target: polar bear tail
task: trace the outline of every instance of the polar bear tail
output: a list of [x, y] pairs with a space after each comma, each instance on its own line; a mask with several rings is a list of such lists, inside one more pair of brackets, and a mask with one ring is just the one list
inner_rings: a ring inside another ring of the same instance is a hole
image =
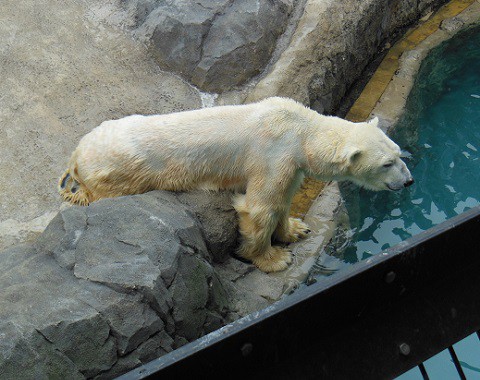
[[70, 169], [67, 169], [59, 179], [58, 188], [59, 192], [64, 199], [65, 200], [73, 204], [77, 204], [83, 206], [87, 206], [90, 202], [91, 197], [90, 193], [83, 183], [82, 183], [70, 173]]

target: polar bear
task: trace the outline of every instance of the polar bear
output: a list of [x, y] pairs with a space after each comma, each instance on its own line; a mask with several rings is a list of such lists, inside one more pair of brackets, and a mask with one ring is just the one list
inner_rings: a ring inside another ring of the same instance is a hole
[[135, 115], [116, 120], [106, 121], [83, 137], [72, 155], [67, 169], [59, 181], [59, 190], [64, 199], [76, 204], [85, 205], [102, 198], [141, 193], [156, 189], [176, 191], [186, 191], [197, 188], [214, 189], [232, 189], [239, 193], [234, 199], [234, 206], [238, 213], [241, 238], [238, 255], [251, 261], [263, 272], [283, 271], [292, 260], [290, 251], [285, 247], [271, 244], [271, 239], [286, 243], [297, 241], [309, 232], [307, 225], [300, 220], [288, 216], [292, 198], [306, 175], [322, 180], [349, 180], [370, 190], [398, 190], [413, 183], [412, 176], [400, 156], [400, 149], [378, 126], [378, 119], [363, 123], [353, 123], [337, 117], [322, 115], [291, 99], [274, 97], [253, 104], [215, 107], [169, 114], [148, 116]]

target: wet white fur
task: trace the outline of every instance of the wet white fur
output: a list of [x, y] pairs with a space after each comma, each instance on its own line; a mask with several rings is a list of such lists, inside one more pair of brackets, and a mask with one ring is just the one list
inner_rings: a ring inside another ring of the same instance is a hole
[[400, 157], [400, 148], [377, 127], [378, 119], [367, 123], [352, 123], [336, 117], [321, 115], [292, 100], [277, 97], [246, 105], [215, 107], [164, 115], [146, 116], [136, 115], [105, 122], [83, 138], [72, 155], [67, 171], [80, 185], [77, 198], [66, 189], [60, 189], [65, 198], [83, 204], [102, 198], [143, 192], [155, 189], [174, 190], [188, 190], [196, 188], [229, 188], [246, 194], [236, 196], [234, 205], [238, 212], [242, 242], [238, 252], [242, 256], [253, 261], [259, 268], [267, 272], [285, 269], [291, 260], [290, 253], [284, 247], [270, 245], [272, 234], [278, 241], [289, 242], [297, 240], [305, 235], [308, 227], [299, 220], [288, 217], [291, 200], [305, 176], [312, 176], [321, 180], [351, 180], [372, 190], [399, 189], [411, 176]]

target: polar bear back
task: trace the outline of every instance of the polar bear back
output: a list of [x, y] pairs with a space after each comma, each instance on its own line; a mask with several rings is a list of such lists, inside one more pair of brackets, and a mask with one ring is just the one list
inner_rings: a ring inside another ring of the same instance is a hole
[[[85, 173], [108, 169], [113, 164], [117, 165], [122, 161], [130, 163], [134, 160], [140, 161], [152, 171], [157, 172], [164, 170], [167, 166], [180, 161], [182, 165], [193, 168], [209, 168], [213, 175], [222, 175], [226, 173], [235, 176], [245, 176], [252, 161], [257, 165], [264, 161], [267, 152], [271, 159], [287, 155], [297, 155], [294, 151], [299, 149], [298, 138], [291, 128], [287, 128], [281, 122], [275, 123], [271, 116], [278, 118], [278, 113], [273, 110], [284, 105], [274, 101], [269, 104], [265, 102], [239, 106], [227, 106], [152, 116], [133, 115], [117, 120], [106, 121], [84, 137], [77, 148], [76, 160]], [[291, 153], [285, 150], [286, 145], [290, 147]]]

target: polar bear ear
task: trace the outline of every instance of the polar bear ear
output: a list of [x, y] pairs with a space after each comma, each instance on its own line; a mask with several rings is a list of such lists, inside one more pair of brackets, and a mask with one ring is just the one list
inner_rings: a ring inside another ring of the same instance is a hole
[[355, 162], [359, 158], [361, 154], [361, 150], [359, 148], [355, 147], [350, 147], [347, 154], [348, 162], [351, 163]]
[[359, 159], [362, 153], [360, 149], [358, 147], [354, 146], [347, 146], [342, 150], [341, 157], [341, 162], [345, 168], [349, 167], [352, 164]]
[[379, 119], [378, 117], [374, 117], [374, 118], [368, 121], [368, 124], [373, 126], [375, 127], [379, 127]]

